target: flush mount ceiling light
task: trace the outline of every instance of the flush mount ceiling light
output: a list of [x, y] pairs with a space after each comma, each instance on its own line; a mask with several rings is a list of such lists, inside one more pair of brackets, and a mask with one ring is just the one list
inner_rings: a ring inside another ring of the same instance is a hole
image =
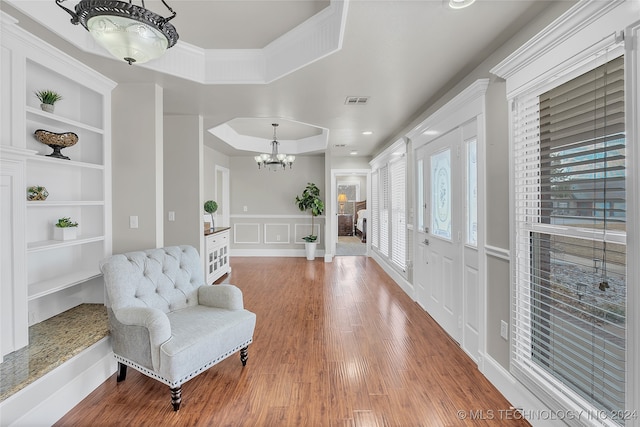
[[117, 58], [122, 59], [130, 64], [137, 63], [143, 63], [159, 57], [169, 48], [175, 45], [179, 37], [175, 27], [168, 22], [176, 16], [176, 12], [168, 6], [165, 0], [160, 0], [171, 13], [170, 17], [165, 18], [145, 8], [144, 0], [141, 0], [141, 7], [128, 2], [113, 0], [81, 0], [75, 7], [75, 12], [61, 5], [66, 0], [55, 0], [57, 5], [71, 15], [71, 22], [75, 25], [80, 24], [89, 31], [95, 40]]
[[450, 8], [455, 9], [460, 9], [465, 8], [469, 6], [475, 2], [475, 0], [448, 0], [448, 4]]
[[254, 157], [259, 169], [263, 167], [270, 170], [275, 171], [281, 168], [285, 170], [287, 165], [291, 168], [296, 156], [278, 153], [278, 147], [279, 143], [276, 136], [276, 130], [279, 124], [273, 122], [273, 139], [271, 142], [272, 151], [270, 155], [265, 153], [258, 155]]

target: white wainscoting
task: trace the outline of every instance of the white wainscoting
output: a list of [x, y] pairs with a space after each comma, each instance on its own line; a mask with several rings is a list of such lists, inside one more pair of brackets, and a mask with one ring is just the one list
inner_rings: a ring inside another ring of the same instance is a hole
[[[290, 225], [286, 223], [264, 223], [264, 244], [290, 244]], [[275, 235], [275, 240], [270, 240], [274, 237]]]
[[[236, 244], [260, 244], [260, 224], [256, 223], [238, 223], [234, 225], [233, 242]], [[250, 239], [246, 237], [251, 236]], [[240, 234], [241, 238], [238, 238]]]

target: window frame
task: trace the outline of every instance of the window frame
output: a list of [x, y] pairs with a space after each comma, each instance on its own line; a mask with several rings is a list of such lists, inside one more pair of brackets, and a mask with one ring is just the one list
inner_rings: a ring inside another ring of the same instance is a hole
[[[533, 287], [531, 280], [534, 256], [532, 247], [523, 242], [535, 234], [583, 239], [596, 242], [601, 241], [626, 245], [626, 238], [628, 231], [604, 230], [545, 223], [541, 221], [540, 206], [531, 208], [522, 216], [534, 218], [520, 221], [518, 217], [519, 189], [516, 180], [527, 181], [523, 176], [530, 177], [527, 185], [530, 190], [524, 194], [541, 194], [541, 170], [527, 169], [522, 175], [518, 175], [519, 168], [513, 165], [522, 161], [518, 150], [529, 150], [528, 156], [540, 156], [536, 151], [540, 145], [540, 141], [520, 134], [521, 130], [516, 127], [518, 115], [529, 115], [529, 121], [534, 120], [538, 110], [537, 106], [529, 105], [537, 96], [605, 63], [622, 53], [626, 53], [620, 43], [616, 42], [606, 46], [596, 46], [603, 54], [594, 53], [590, 61], [582, 61], [578, 64], [564, 64], [571, 70], [564, 73], [561, 79], [544, 80], [530, 86], [527, 90], [510, 99], [511, 105], [511, 134], [510, 155], [512, 165], [511, 172], [511, 193], [513, 200], [511, 211], [512, 224], [514, 228], [512, 264], [512, 328], [514, 335], [510, 353], [511, 365], [510, 369], [514, 376], [547, 402], [566, 402], [557, 408], [566, 410], [566, 404], [578, 410], [602, 410], [595, 407], [531, 361], [534, 357], [522, 350], [527, 348], [527, 338], [529, 349], [534, 336], [532, 322], [534, 300], [520, 284], [527, 283]], [[515, 148], [515, 141], [532, 140]], [[627, 349], [626, 370], [631, 362]], [[626, 289], [633, 284], [627, 279]], [[518, 332], [522, 331], [522, 337], [518, 338]], [[628, 135], [626, 139], [628, 146], [630, 142]], [[631, 255], [627, 250], [627, 260]], [[633, 343], [627, 342], [627, 348]]]

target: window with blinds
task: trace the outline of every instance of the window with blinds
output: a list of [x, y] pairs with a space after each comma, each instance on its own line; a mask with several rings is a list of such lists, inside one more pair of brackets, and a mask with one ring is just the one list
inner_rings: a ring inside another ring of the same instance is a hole
[[379, 212], [378, 216], [379, 220], [379, 243], [378, 248], [381, 254], [385, 256], [389, 256], [389, 168], [388, 165], [379, 169]]
[[379, 201], [379, 175], [378, 171], [374, 171], [371, 176], [371, 205], [369, 209], [369, 217], [370, 225], [367, 223], [367, 237], [371, 242], [372, 248], [379, 248], [379, 208], [380, 210]]
[[391, 220], [392, 222], [391, 231], [392, 240], [391, 245], [391, 261], [404, 272], [406, 268], [406, 246], [407, 242], [406, 221], [406, 156], [403, 156], [389, 165], [390, 170], [391, 206]]
[[586, 410], [625, 411], [626, 341], [626, 219], [624, 88], [624, 57], [612, 50], [596, 59], [601, 62], [584, 68], [584, 73], [541, 93], [520, 96], [514, 100], [514, 131], [515, 227], [516, 231], [512, 370], [515, 376], [553, 402], [555, 392], [570, 396], [576, 406]]

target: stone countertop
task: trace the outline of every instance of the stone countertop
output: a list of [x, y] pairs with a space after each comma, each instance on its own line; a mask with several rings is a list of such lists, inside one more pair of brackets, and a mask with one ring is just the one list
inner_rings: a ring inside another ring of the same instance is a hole
[[5, 356], [3, 361], [0, 365], [0, 401], [4, 400], [38, 379], [105, 337], [109, 335], [109, 330], [106, 306], [100, 304], [82, 304], [44, 321], [29, 327], [29, 345]]

